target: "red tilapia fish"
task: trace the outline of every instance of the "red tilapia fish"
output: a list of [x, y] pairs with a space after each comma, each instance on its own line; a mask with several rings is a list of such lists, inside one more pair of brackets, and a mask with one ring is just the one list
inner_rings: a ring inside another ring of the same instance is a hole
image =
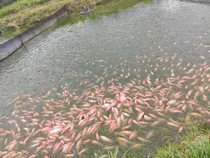
[[[47, 158], [52, 157], [64, 157], [69, 158], [78, 157], [82, 157], [87, 154], [90, 155], [98, 150], [102, 151], [113, 150], [117, 147], [120, 148], [141, 148], [154, 140], [162, 135], [158, 128], [164, 131], [172, 131], [167, 133], [179, 134], [186, 130], [185, 126], [193, 118], [198, 118], [204, 122], [210, 123], [210, 114], [208, 97], [210, 92], [210, 66], [208, 62], [204, 62], [205, 58], [201, 55], [202, 64], [185, 63], [175, 55], [171, 56], [165, 54], [165, 57], [160, 57], [152, 61], [150, 57], [146, 56], [138, 56], [132, 62], [133, 66], [129, 67], [129, 60], [122, 60], [121, 64], [113, 65], [108, 65], [108, 63], [102, 60], [86, 63], [100, 67], [107, 65], [99, 74], [95, 75], [89, 70], [79, 76], [85, 80], [79, 84], [83, 89], [81, 93], [76, 88], [68, 92], [68, 84], [63, 85], [59, 88], [44, 91], [43, 97], [33, 97], [28, 94], [23, 94], [8, 102], [16, 107], [11, 116], [4, 116], [0, 118], [0, 157], [7, 158], [20, 158], [24, 157], [35, 158], [43, 157]], [[91, 83], [89, 79], [97, 81]]]

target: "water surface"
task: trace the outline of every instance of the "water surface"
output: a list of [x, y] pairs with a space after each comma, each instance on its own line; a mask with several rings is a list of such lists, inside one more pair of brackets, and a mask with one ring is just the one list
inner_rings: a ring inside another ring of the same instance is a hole
[[186, 62], [195, 62], [200, 61], [199, 56], [203, 55], [204, 57], [209, 58], [210, 34], [209, 26], [210, 22], [209, 16], [210, 12], [210, 8], [208, 5], [183, 2], [176, 0], [155, 0], [151, 3], [146, 5], [141, 3], [127, 10], [107, 16], [99, 17], [94, 20], [88, 20], [69, 26], [68, 25], [52, 30], [46, 31], [27, 43], [7, 59], [0, 63], [0, 101], [0, 113], [5, 114], [12, 110], [11, 106], [7, 105], [8, 100], [17, 96], [23, 93], [28, 93], [36, 95], [40, 94], [41, 89], [45, 89], [57, 87], [66, 82], [72, 87], [76, 87], [83, 79], [78, 76], [88, 70], [95, 74], [99, 74], [102, 68], [92, 65], [86, 66], [85, 63], [97, 60], [105, 60], [107, 65], [120, 63], [119, 57], [127, 59], [133, 58], [137, 55], [150, 55], [155, 52], [157, 56], [162, 56], [166, 52], [170, 54], [179, 54]]

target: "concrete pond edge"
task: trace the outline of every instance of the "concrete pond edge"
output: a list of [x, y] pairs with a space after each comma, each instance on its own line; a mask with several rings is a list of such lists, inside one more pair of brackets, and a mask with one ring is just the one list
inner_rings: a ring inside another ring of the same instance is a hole
[[5, 59], [17, 50], [25, 43], [32, 39], [36, 36], [38, 35], [45, 30], [54, 24], [62, 17], [68, 14], [68, 7], [66, 3], [60, 10], [59, 10], [44, 20], [40, 21], [38, 24], [24, 32], [16, 36], [0, 45], [0, 61], [2, 61]]

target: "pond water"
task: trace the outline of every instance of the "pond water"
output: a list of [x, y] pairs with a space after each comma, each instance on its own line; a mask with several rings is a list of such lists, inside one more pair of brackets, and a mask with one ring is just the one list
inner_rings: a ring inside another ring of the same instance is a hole
[[[65, 26], [46, 31], [27, 43], [7, 59], [0, 63], [0, 87], [1, 91], [0, 100], [0, 114], [6, 114], [10, 113], [14, 110], [12, 104], [7, 103], [21, 94], [29, 94], [33, 96], [40, 96], [45, 92], [53, 88], [62, 91], [60, 87], [68, 82], [69, 91], [76, 89], [83, 90], [82, 82], [97, 84], [101, 81], [96, 80], [105, 74], [104, 80], [113, 78], [119, 80], [121, 84], [129, 82], [138, 76], [135, 69], [143, 69], [144, 71], [139, 72], [141, 81], [146, 78], [145, 82], [151, 86], [148, 82], [155, 82], [155, 79], [160, 78], [175, 77], [184, 74], [190, 74], [192, 65], [198, 66], [200, 70], [199, 63], [206, 69], [204, 60], [208, 61], [210, 58], [210, 18], [209, 20], [210, 8], [208, 5], [183, 2], [176, 0], [155, 0], [148, 4], [141, 3], [131, 8], [112, 15], [97, 18], [93, 20], [86, 20], [70, 26]], [[192, 70], [202, 78], [198, 79], [199, 85], [195, 89], [199, 89], [200, 93], [204, 93], [209, 76], [206, 78], [202, 76], [207, 74], [199, 74], [199, 71]], [[181, 93], [176, 87], [165, 86], [172, 90], [169, 98], [178, 98]], [[163, 127], [167, 125], [171, 126], [180, 130], [182, 125], [169, 119]], [[183, 118], [179, 118], [173, 113], [180, 113], [172, 108], [170, 117], [174, 119], [184, 119], [188, 114], [182, 114]], [[188, 96], [189, 86], [191, 82], [186, 81], [185, 88], [181, 90]], [[153, 117], [148, 114], [147, 116], [142, 112], [154, 114], [154, 111], [146, 110], [141, 111], [143, 117]], [[135, 131], [143, 136], [149, 131], [149, 129], [142, 133], [134, 126]], [[128, 73], [124, 79], [117, 77], [124, 76], [124, 68]], [[183, 103], [172, 100], [169, 104], [176, 104]], [[153, 141], [157, 141], [152, 146], [158, 145], [158, 137]], [[151, 154], [151, 149], [147, 148], [145, 152]], [[197, 111], [195, 112], [191, 109], [194, 116], [198, 115]], [[132, 116], [137, 117], [138, 109]], [[115, 71], [123, 73], [116, 75]], [[111, 94], [102, 93], [105, 95], [113, 95], [112, 91]], [[205, 104], [205, 98], [200, 102]], [[148, 71], [151, 78], [148, 80]], [[115, 74], [111, 77], [106, 74]], [[34, 107], [30, 107], [29, 110], [34, 110]], [[118, 143], [123, 140], [116, 139]], [[154, 90], [150, 89], [149, 95]], [[173, 65], [179, 66], [173, 69]], [[153, 68], [157, 66], [158, 71]], [[76, 101], [76, 104], [83, 101]], [[179, 67], [181, 61], [182, 68]], [[133, 87], [129, 83], [128, 87]], [[208, 96], [208, 91], [204, 96]], [[167, 119], [164, 115], [162, 119]], [[134, 72], [130, 73], [131, 68]], [[148, 122], [151, 118], [146, 119]], [[106, 134], [106, 131], [101, 132]], [[173, 93], [176, 93], [175, 97]]]
[[[210, 7], [202, 4], [186, 3], [173, 0], [153, 1], [153, 3], [145, 5], [140, 4], [132, 8], [122, 12], [108, 16], [98, 18], [94, 20], [86, 20], [85, 22], [59, 28], [46, 35], [44, 33], [26, 44], [6, 60], [0, 63], [0, 83], [1, 95], [0, 112], [5, 114], [7, 107], [7, 100], [14, 97], [22, 92], [33, 94], [39, 93], [40, 89], [55, 86], [57, 82], [63, 78], [70, 79], [73, 85], [75, 81], [71, 77], [80, 73], [80, 71], [86, 71], [87, 67], [84, 66], [84, 63], [90, 60], [103, 59], [110, 63], [117, 62], [118, 57], [123, 57], [128, 58], [136, 55], [147, 54], [154, 52], [159, 52], [158, 56], [164, 54], [160, 51], [159, 46], [166, 52], [171, 53], [180, 53], [190, 61], [196, 60], [198, 56], [202, 55], [209, 56], [208, 52], [210, 43], [209, 28], [210, 19], [208, 17], [210, 11]], [[97, 74], [98, 68], [92, 70]]]

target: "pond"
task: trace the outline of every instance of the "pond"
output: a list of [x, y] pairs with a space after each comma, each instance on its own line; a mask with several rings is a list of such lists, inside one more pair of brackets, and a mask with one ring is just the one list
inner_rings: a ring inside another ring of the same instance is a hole
[[[12, 136], [1, 138], [8, 151], [15, 149], [23, 151], [22, 146], [27, 146], [27, 153], [23, 154], [38, 157], [52, 153], [50, 156], [69, 157], [73, 154], [78, 157], [84, 153], [91, 154], [95, 153], [102, 154], [107, 149], [111, 150], [117, 147], [124, 148], [128, 146], [141, 147], [144, 143], [146, 147], [141, 149], [145, 154], [154, 153], [156, 147], [164, 141], [163, 137], [172, 137], [181, 132], [191, 116], [198, 117], [198, 121], [208, 120], [209, 113], [208, 109], [209, 79], [209, 63], [207, 62], [210, 58], [210, 21], [209, 17], [210, 9], [208, 5], [183, 2], [176, 0], [155, 0], [148, 4], [141, 3], [129, 9], [107, 16], [99, 17], [93, 20], [88, 19], [83, 22], [50, 29], [27, 43], [11, 56], [0, 63], [0, 82], [1, 96], [0, 111], [1, 115], [12, 114], [12, 121], [7, 118], [2, 118], [2, 122], [10, 122], [11, 126], [15, 125]], [[3, 133], [13, 127], [8, 126], [4, 129], [2, 124]], [[85, 132], [89, 133], [85, 140], [81, 138]], [[17, 136], [18, 144], [13, 137], [17, 133], [22, 136]], [[73, 143], [68, 134], [75, 135]], [[51, 141], [41, 140], [47, 135]], [[88, 148], [88, 144], [92, 143], [93, 147]], [[104, 120], [103, 128], [99, 127]], [[50, 147], [44, 149], [45, 144]], [[71, 152], [66, 152], [71, 147]], [[41, 147], [40, 142], [44, 142]], [[15, 111], [13, 106], [15, 103]], [[51, 120], [50, 124], [47, 120]]]

